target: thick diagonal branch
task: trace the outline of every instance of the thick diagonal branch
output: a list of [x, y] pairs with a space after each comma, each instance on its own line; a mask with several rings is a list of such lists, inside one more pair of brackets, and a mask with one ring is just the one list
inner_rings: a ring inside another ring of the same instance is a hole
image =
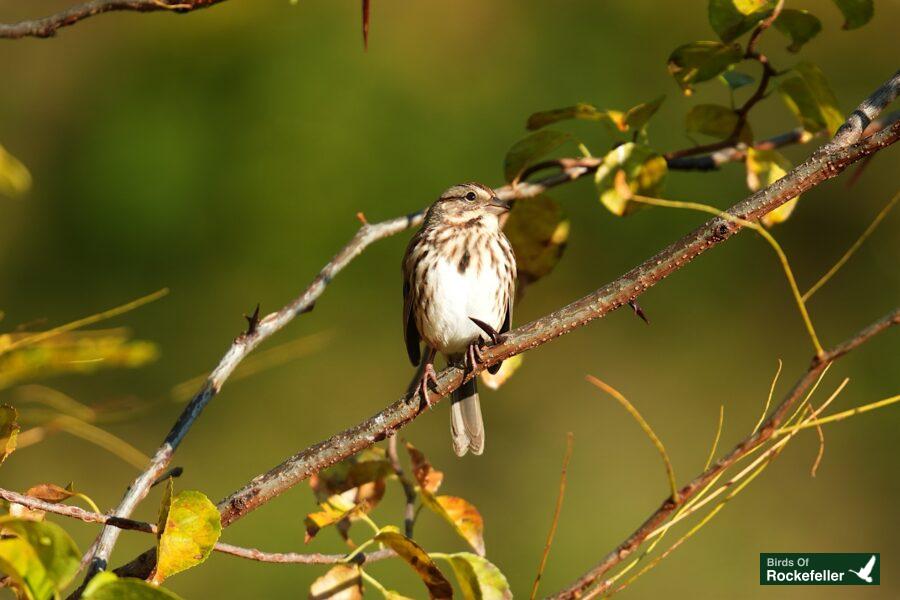
[[209, 7], [226, 0], [91, 0], [71, 7], [46, 17], [9, 24], [0, 24], [0, 38], [15, 39], [30, 37], [45, 38], [54, 36], [60, 28], [73, 25], [85, 19], [108, 12], [119, 11], [145, 12], [166, 11], [183, 13]]
[[[445, 395], [490, 365], [543, 344], [605, 315], [636, 297], [710, 248], [722, 242], [742, 228], [737, 222], [716, 217], [622, 276], [591, 294], [545, 317], [510, 332], [500, 344], [485, 349], [483, 365], [467, 376], [458, 368], [447, 368], [438, 375], [439, 391]], [[223, 524], [228, 525], [320, 470], [338, 462], [387, 437], [420, 414], [421, 404], [419, 396], [408, 394], [373, 417], [322, 442], [299, 452], [219, 503]], [[732, 207], [727, 213], [742, 220], [754, 220], [771, 211], [790, 199], [837, 175], [849, 165], [890, 145], [900, 139], [900, 122], [856, 144], [826, 153], [817, 152], [783, 178]], [[506, 199], [541, 193], [545, 188], [578, 178], [590, 170], [586, 166], [566, 170], [539, 183], [523, 183], [514, 188], [501, 188], [497, 193]], [[122, 569], [121, 573], [146, 576], [153, 561], [152, 552], [143, 555]]]

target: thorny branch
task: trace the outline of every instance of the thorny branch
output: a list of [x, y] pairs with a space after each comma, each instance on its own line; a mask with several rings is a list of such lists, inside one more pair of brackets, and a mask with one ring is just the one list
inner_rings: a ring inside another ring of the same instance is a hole
[[[580, 597], [605, 574], [632, 554], [652, 532], [662, 525], [679, 507], [692, 498], [723, 471], [768, 440], [774, 435], [792, 407], [820, 377], [828, 365], [892, 326], [900, 324], [900, 308], [897, 308], [841, 344], [827, 351], [821, 359], [815, 359], [808, 370], [773, 412], [764, 425], [738, 444], [727, 454], [681, 489], [677, 503], [668, 498], [662, 504], [639, 528], [568, 588], [552, 596], [553, 600], [570, 600]], [[602, 594], [612, 583], [608, 581], [601, 581], [597, 587], [590, 589], [591, 596]]]
[[90, 0], [45, 17], [8, 24], [0, 24], [0, 38], [17, 39], [28, 37], [46, 38], [54, 36], [60, 28], [73, 25], [85, 19], [108, 12], [117, 11], [147, 12], [166, 11], [185, 13], [215, 5], [226, 0]]
[[[710, 248], [723, 242], [741, 229], [741, 225], [733, 220], [714, 218], [622, 276], [591, 294], [549, 315], [512, 331], [498, 344], [485, 348], [483, 365], [467, 375], [457, 368], [449, 367], [438, 375], [438, 390], [445, 396], [488, 366], [541, 345], [605, 315], [630, 301]], [[408, 394], [372, 417], [296, 454], [264, 474], [257, 477], [218, 504], [224, 527], [229, 525], [313, 474], [354, 454], [390, 436], [421, 413], [421, 403], [418, 395]], [[422, 213], [418, 213], [374, 224], [364, 224], [354, 237], [324, 269], [305, 293], [288, 307], [263, 319], [255, 336], [243, 343], [240, 337], [211, 377], [209, 382], [186, 410], [187, 415], [173, 429], [179, 440], [225, 378], [213, 378], [224, 364], [231, 365], [222, 371], [225, 377], [249, 350], [313, 304], [332, 277], [372, 242], [421, 223]], [[742, 201], [726, 212], [743, 220], [754, 220], [823, 182], [836, 176], [851, 164], [892, 144], [900, 138], [900, 123], [895, 123], [853, 145], [850, 141], [835, 145], [827, 152], [818, 151], [780, 180]], [[513, 200], [536, 196], [548, 189], [580, 178], [597, 168], [574, 163], [558, 173], [535, 182], [523, 182], [497, 189], [497, 195], [504, 199]], [[853, 114], [868, 111], [870, 121], [900, 93], [899, 73], [875, 92]], [[147, 576], [155, 560], [152, 549], [116, 571], [121, 574]], [[842, 140], [857, 140], [869, 123], [851, 118], [838, 132]], [[190, 410], [195, 401], [200, 406], [194, 411]]]

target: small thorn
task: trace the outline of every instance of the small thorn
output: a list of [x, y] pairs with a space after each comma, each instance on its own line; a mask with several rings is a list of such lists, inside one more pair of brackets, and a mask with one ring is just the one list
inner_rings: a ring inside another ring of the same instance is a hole
[[360, 211], [356, 213], [356, 218], [364, 225], [369, 225], [369, 224], [366, 217], [364, 213]]
[[259, 316], [260, 312], [260, 305], [258, 302], [253, 313], [251, 316], [244, 315], [244, 317], [247, 321], [248, 325], [245, 335], [250, 336], [255, 334], [260, 320]]
[[367, 51], [368, 49], [369, 27], [370, 19], [370, 0], [362, 0], [362, 28], [364, 43], [364, 50]]
[[152, 483], [151, 488], [165, 481], [170, 478], [177, 478], [182, 475], [184, 470], [183, 467], [177, 466], [172, 468], [158, 478]]
[[633, 300], [628, 302], [629, 306], [633, 309], [634, 313], [646, 323], [647, 323], [649, 326], [650, 322], [643, 310], [637, 302]]

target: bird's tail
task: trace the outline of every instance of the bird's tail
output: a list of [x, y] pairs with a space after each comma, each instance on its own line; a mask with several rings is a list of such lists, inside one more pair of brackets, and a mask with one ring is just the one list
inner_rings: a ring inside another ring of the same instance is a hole
[[451, 404], [451, 433], [453, 450], [457, 456], [464, 456], [469, 450], [475, 455], [481, 455], [484, 449], [485, 433], [476, 381], [476, 378], [472, 378], [452, 393]]

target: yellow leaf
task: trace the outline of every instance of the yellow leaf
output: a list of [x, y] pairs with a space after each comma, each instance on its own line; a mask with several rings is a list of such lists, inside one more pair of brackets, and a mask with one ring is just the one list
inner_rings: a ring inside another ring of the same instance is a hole
[[[747, 183], [750, 190], [755, 192], [781, 179], [792, 167], [791, 163], [781, 154], [774, 150], [759, 151], [750, 147], [747, 152], [746, 166], [747, 170]], [[787, 220], [793, 211], [800, 197], [798, 195], [762, 217], [760, 220], [765, 226], [769, 227]]]
[[435, 496], [426, 492], [422, 492], [423, 503], [430, 509], [450, 523], [458, 534], [482, 557], [485, 553], [485, 548], [483, 534], [484, 524], [481, 515], [474, 506], [462, 498], [451, 496]]
[[320, 504], [321, 511], [308, 514], [304, 521], [306, 529], [305, 543], [309, 543], [322, 528], [335, 524], [350, 516], [352, 512], [358, 509], [358, 506], [341, 495], [337, 494]]
[[0, 146], [0, 194], [12, 197], [16, 197], [22, 195], [30, 189], [32, 182], [31, 174], [28, 170], [21, 162]]
[[376, 535], [374, 539], [383, 543], [395, 551], [399, 557], [414, 569], [428, 589], [430, 598], [442, 600], [452, 598], [452, 586], [427, 553], [415, 542], [401, 534], [393, 527], [385, 527]]
[[25, 591], [26, 597], [32, 599], [41, 599], [54, 597], [70, 582], [78, 570], [81, 556], [72, 538], [58, 525], [48, 522], [38, 522], [3, 516], [0, 520], [0, 528], [6, 537], [0, 540], [0, 570], [10, 576], [17, 587]]
[[201, 492], [188, 490], [180, 492], [173, 496], [173, 483], [170, 477], [165, 491], [158, 524], [157, 564], [152, 579], [153, 584], [158, 584], [168, 577], [202, 563], [210, 554], [221, 533], [220, 514], [215, 505]]
[[333, 567], [327, 572], [312, 583], [309, 595], [309, 600], [363, 600], [362, 581], [358, 565], [340, 564]]
[[486, 559], [471, 553], [464, 552], [444, 556], [452, 566], [464, 600], [511, 600], [513, 596], [506, 578], [498, 568]]
[[480, 376], [483, 383], [489, 388], [495, 390], [504, 384], [522, 365], [523, 359], [523, 355], [517, 355], [510, 358], [505, 359], [499, 371], [495, 374], [491, 374], [486, 370], [481, 372]]
[[7, 457], [16, 449], [17, 437], [20, 430], [17, 420], [18, 414], [15, 408], [9, 405], [4, 404], [0, 406], [0, 466], [4, 462]]
[[91, 579], [82, 596], [83, 600], [182, 600], [179, 596], [164, 588], [150, 584], [142, 580], [134, 578], [120, 578], [108, 571], [103, 571]]

